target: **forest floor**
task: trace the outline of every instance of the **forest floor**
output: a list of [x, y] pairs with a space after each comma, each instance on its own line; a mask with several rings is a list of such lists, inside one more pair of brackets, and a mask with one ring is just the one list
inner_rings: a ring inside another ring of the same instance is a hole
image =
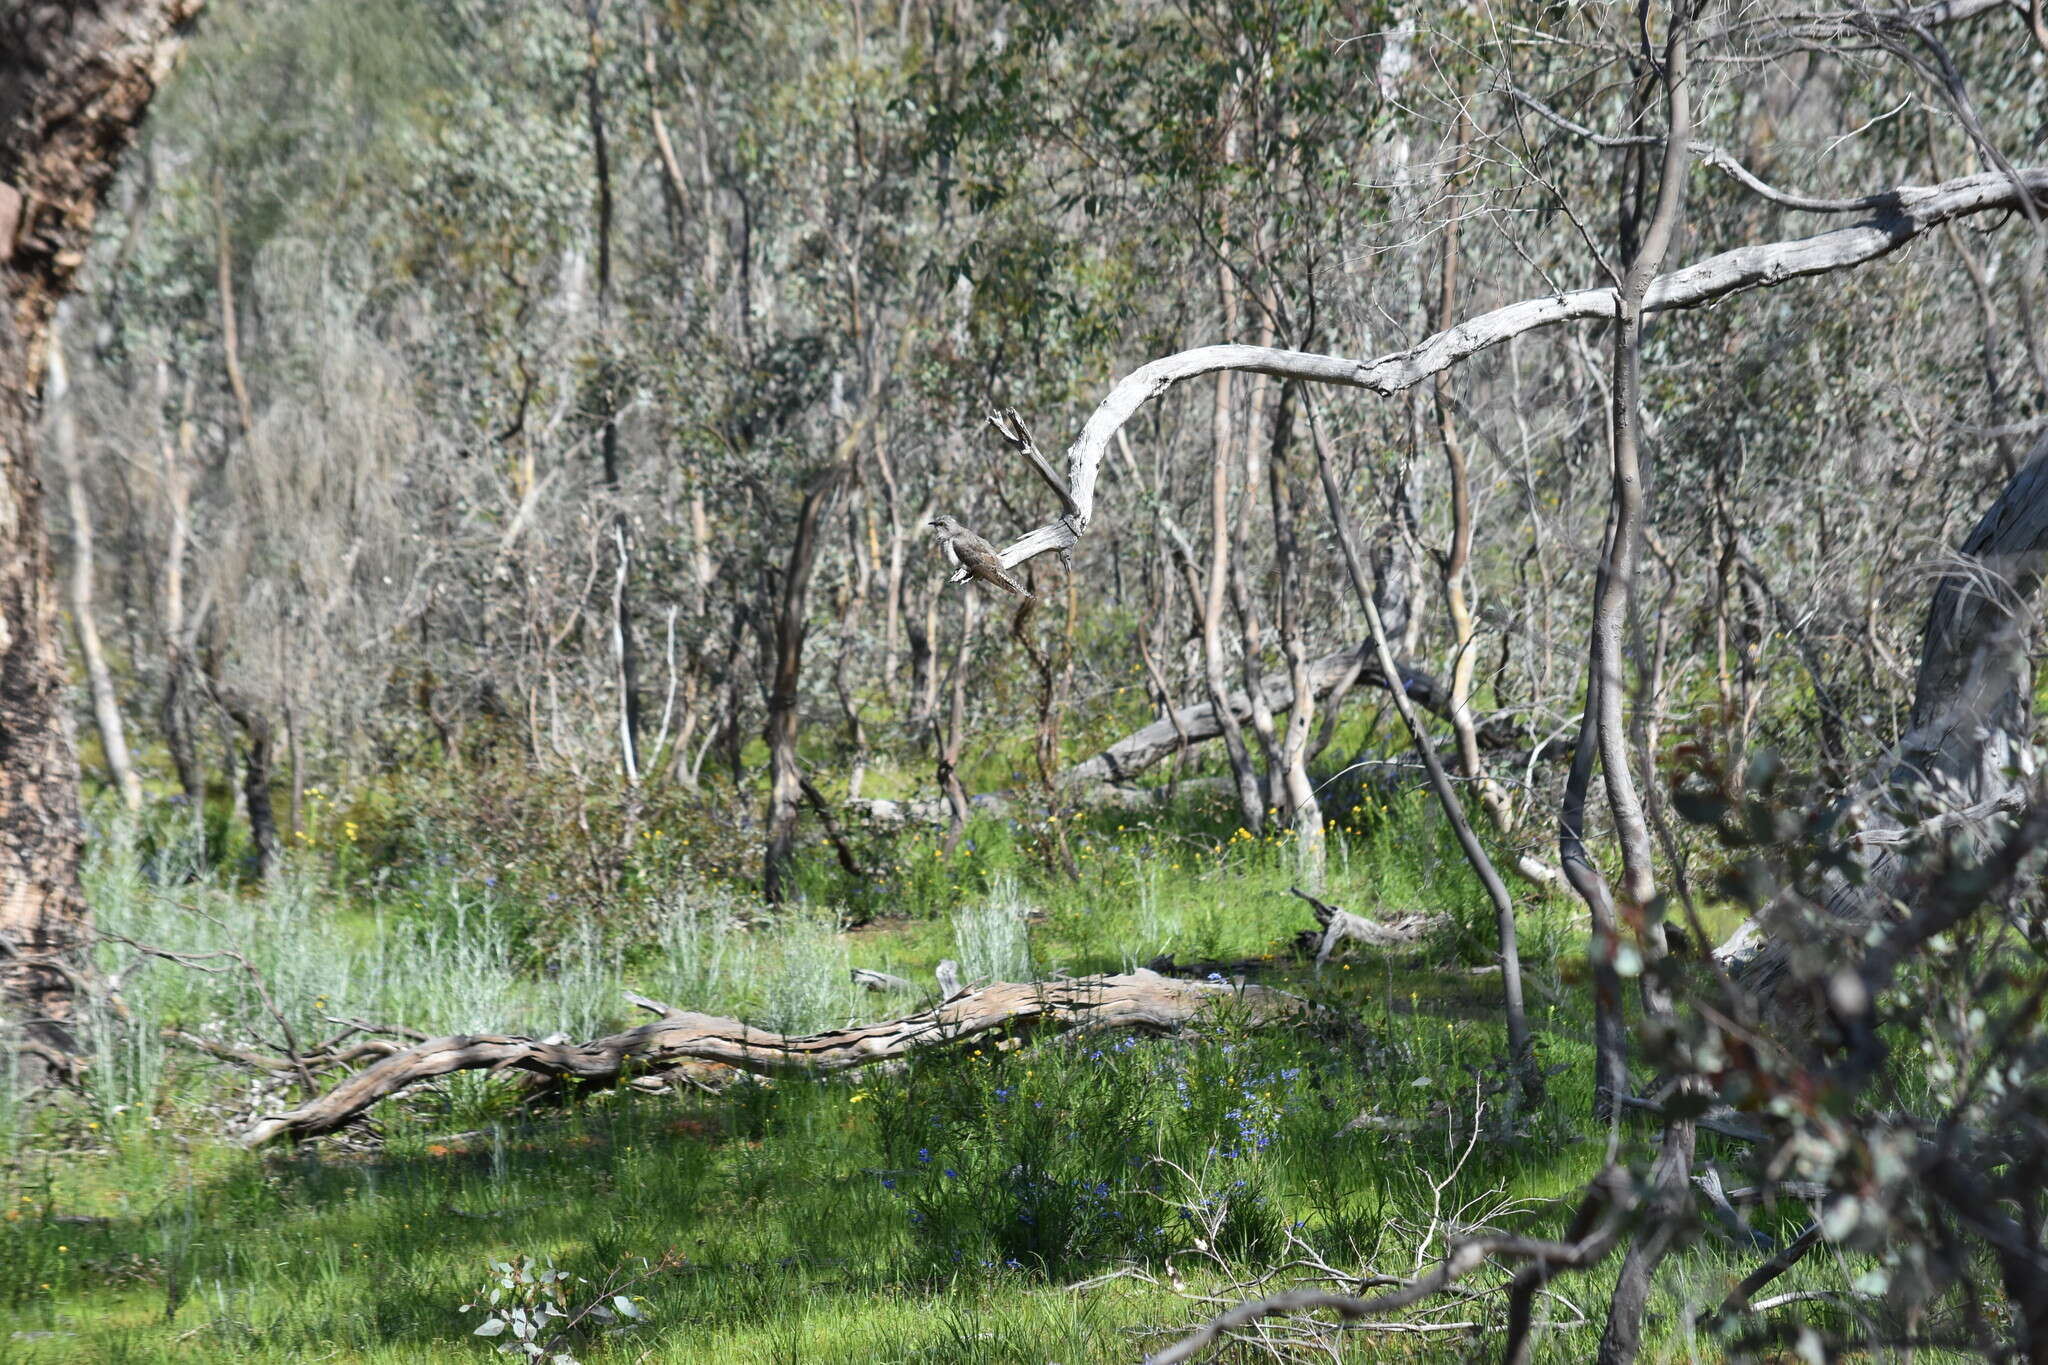
[[[1141, 1040], [1101, 1036], [926, 1056], [893, 1074], [594, 1099], [568, 1111], [514, 1112], [504, 1084], [466, 1075], [380, 1108], [377, 1139], [245, 1153], [226, 1140], [255, 1103], [248, 1077], [129, 1032], [131, 1055], [110, 1058], [92, 1104], [44, 1108], [9, 1125], [0, 1224], [0, 1362], [483, 1362], [507, 1338], [477, 1338], [495, 1262], [559, 1267], [569, 1312], [625, 1294], [639, 1325], [611, 1335], [587, 1320], [558, 1347], [581, 1362], [1136, 1362], [1174, 1329], [1251, 1293], [1263, 1268], [1316, 1257], [1353, 1273], [1410, 1276], [1478, 1227], [1555, 1233], [1576, 1187], [1606, 1159], [1611, 1136], [1591, 1125], [1582, 928], [1567, 901], [1526, 897], [1522, 940], [1548, 1101], [1519, 1111], [1503, 1078], [1502, 1034], [1485, 907], [1435, 811], [1414, 792], [1352, 811], [1333, 828], [1327, 898], [1356, 912], [1445, 911], [1446, 927], [1411, 950], [1346, 952], [1319, 970], [1292, 940], [1313, 922], [1292, 895], [1289, 840], [1233, 832], [1228, 821], [1097, 816], [1071, 829], [1081, 877], [1035, 875], [1020, 857], [952, 884], [1000, 913], [933, 914], [841, 932], [827, 919], [737, 929], [680, 908], [638, 948], [595, 940], [533, 972], [497, 939], [473, 875], [407, 888], [409, 939], [375, 898], [334, 896], [312, 873], [264, 891], [156, 892], [103, 851], [94, 870], [102, 918], [129, 934], [191, 949], [241, 943], [280, 999], [440, 1030], [474, 1017], [584, 1036], [625, 1020], [619, 987], [789, 1026], [907, 1013], [917, 999], [845, 993], [848, 962], [928, 981], [938, 958], [1078, 973], [1140, 965], [1155, 955], [1295, 991], [1326, 1007], [1314, 1028], [1216, 1024], [1197, 1037]], [[1500, 1324], [1502, 1276], [1388, 1326], [1363, 1324], [1342, 1338], [1344, 1359], [1469, 1359]], [[1759, 1254], [1714, 1231], [1663, 1270], [1647, 1360], [1721, 1355], [1671, 1305], [1717, 1299]], [[167, 1025], [253, 1017], [244, 984], [160, 963], [133, 978], [130, 1007]], [[1543, 1296], [1538, 1359], [1589, 1359], [1601, 1293], [1582, 1279]], [[1774, 1290], [1843, 1290], [1858, 1271], [1849, 1260], [1812, 1257]], [[1809, 1212], [1787, 1204], [1755, 1215], [1758, 1233], [1791, 1236]], [[1003, 842], [1005, 830], [981, 822], [956, 864]], [[1625, 1148], [1655, 1136], [1634, 1122], [1615, 1135]]]

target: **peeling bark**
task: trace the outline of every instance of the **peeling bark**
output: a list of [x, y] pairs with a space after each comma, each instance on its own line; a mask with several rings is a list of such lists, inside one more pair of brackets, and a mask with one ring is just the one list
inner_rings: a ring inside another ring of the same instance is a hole
[[0, 224], [10, 229], [0, 235], [0, 1009], [24, 1024], [27, 1079], [33, 1082], [67, 1069], [82, 947], [91, 930], [79, 884], [81, 841], [77, 761], [61, 705], [64, 680], [54, 578], [33, 436], [52, 317], [85, 257], [93, 220], [117, 164], [176, 55], [179, 28], [197, 14], [199, 0], [83, 0], [79, 3], [12, 5], [0, 10]]

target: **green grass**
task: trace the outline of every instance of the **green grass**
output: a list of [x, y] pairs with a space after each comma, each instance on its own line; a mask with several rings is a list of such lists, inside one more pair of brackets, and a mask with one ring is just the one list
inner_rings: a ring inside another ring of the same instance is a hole
[[[658, 896], [601, 938], [571, 936], [543, 957], [509, 928], [523, 915], [471, 870], [442, 867], [379, 898], [341, 897], [310, 860], [258, 896], [141, 857], [176, 841], [114, 832], [95, 851], [92, 891], [109, 928], [192, 952], [230, 945], [251, 956], [301, 1037], [332, 1029], [320, 1016], [358, 1013], [430, 1027], [594, 1032], [623, 1017], [626, 984], [686, 1005], [802, 1028], [909, 1007], [845, 987], [848, 962], [922, 978], [941, 956], [984, 965], [1028, 955], [1039, 971], [1119, 969], [1159, 953], [1246, 970], [1326, 1005], [1321, 1026], [1260, 1030], [1227, 1022], [1192, 1040], [1081, 1039], [926, 1058], [895, 1074], [740, 1087], [724, 1095], [604, 1096], [567, 1112], [513, 1113], [500, 1086], [468, 1076], [379, 1110], [385, 1143], [373, 1153], [241, 1153], [219, 1140], [247, 1081], [129, 1027], [97, 1068], [91, 1105], [46, 1110], [10, 1134], [0, 1227], [0, 1362], [496, 1361], [462, 1307], [486, 1284], [492, 1259], [543, 1257], [591, 1284], [668, 1262], [632, 1290], [648, 1321], [632, 1334], [575, 1345], [592, 1362], [1128, 1361], [1202, 1310], [1169, 1286], [1216, 1291], [1307, 1246], [1337, 1265], [1407, 1275], [1475, 1226], [1555, 1233], [1578, 1184], [1606, 1157], [1605, 1135], [1587, 1136], [1589, 1049], [1581, 993], [1563, 984], [1581, 944], [1570, 904], [1530, 899], [1523, 919], [1541, 1058], [1558, 1069], [1544, 1110], [1515, 1114], [1505, 1105], [1496, 979], [1464, 972], [1488, 950], [1483, 904], [1436, 813], [1412, 792], [1333, 808], [1330, 898], [1353, 909], [1443, 909], [1452, 927], [1413, 953], [1355, 955], [1316, 974], [1289, 942], [1310, 920], [1294, 897], [1288, 839], [1248, 837], [1217, 812], [1086, 817], [1069, 830], [1082, 875], [1049, 877], [1026, 851], [1043, 830], [984, 819], [952, 860], [921, 834], [903, 839], [892, 869], [904, 917], [849, 934], [821, 907], [760, 924], [742, 900], [701, 889]], [[129, 978], [136, 1019], [231, 1037], [269, 1037], [275, 1025], [240, 968], [211, 975], [158, 963]], [[1653, 1311], [1651, 1359], [1718, 1351], [1686, 1340], [1676, 1296], [1715, 1299], [1755, 1256], [1713, 1238], [1668, 1264]], [[1353, 1335], [1355, 1359], [1464, 1359], [1474, 1344], [1456, 1331], [1436, 1337]], [[1545, 1330], [1539, 1359], [1586, 1359], [1598, 1323]], [[1782, 1286], [1839, 1287], [1853, 1262], [1814, 1257]], [[1498, 1295], [1461, 1306], [1459, 1316], [1498, 1324]], [[1584, 1282], [1569, 1302], [1601, 1301]]]

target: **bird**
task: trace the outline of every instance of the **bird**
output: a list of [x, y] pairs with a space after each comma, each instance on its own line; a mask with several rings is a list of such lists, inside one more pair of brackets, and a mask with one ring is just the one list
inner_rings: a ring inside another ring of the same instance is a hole
[[951, 561], [970, 577], [1000, 588], [1028, 601], [1035, 600], [1030, 592], [1007, 574], [997, 553], [990, 543], [964, 527], [954, 517], [941, 515], [928, 522]]

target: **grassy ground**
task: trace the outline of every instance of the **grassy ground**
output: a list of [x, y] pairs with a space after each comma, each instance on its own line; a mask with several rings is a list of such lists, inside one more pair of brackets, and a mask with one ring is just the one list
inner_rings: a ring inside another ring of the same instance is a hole
[[[130, 973], [125, 994], [141, 1026], [109, 1030], [90, 1105], [1, 1117], [0, 1362], [497, 1360], [464, 1306], [490, 1283], [492, 1262], [528, 1257], [568, 1272], [567, 1309], [624, 1292], [645, 1323], [619, 1336], [580, 1332], [567, 1348], [585, 1362], [1135, 1361], [1159, 1327], [1186, 1324], [1253, 1270], [1313, 1252], [1342, 1267], [1408, 1275], [1476, 1226], [1556, 1232], [1573, 1189], [1606, 1157], [1607, 1134], [1587, 1135], [1589, 1044], [1572, 962], [1583, 949], [1570, 905], [1530, 900], [1523, 929], [1542, 1059], [1556, 1070], [1544, 1109], [1515, 1113], [1501, 1082], [1497, 978], [1469, 973], [1487, 954], [1486, 912], [1437, 815], [1414, 793], [1361, 797], [1333, 828], [1329, 898], [1359, 910], [1444, 909], [1452, 924], [1418, 952], [1352, 956], [1316, 973], [1290, 942], [1310, 919], [1286, 890], [1295, 869], [1288, 839], [1254, 839], [1214, 814], [1088, 818], [1068, 831], [1082, 874], [1046, 877], [1019, 850], [1043, 828], [984, 820], [950, 861], [917, 836], [903, 840], [888, 874], [912, 916], [844, 934], [825, 910], [755, 925], [741, 904], [709, 893], [655, 899], [638, 919], [560, 941], [537, 960], [488, 870], [428, 859], [402, 879], [340, 893], [312, 859], [259, 897], [186, 875], [176, 839], [112, 829], [96, 843], [92, 891], [107, 926], [140, 941], [246, 952], [301, 1037], [332, 1031], [324, 1017], [360, 1015], [437, 1030], [510, 1029], [590, 1035], [624, 1019], [623, 987], [792, 1029], [897, 1013], [917, 1002], [855, 994], [844, 981], [849, 963], [921, 977], [944, 955], [981, 974], [1116, 969], [1160, 954], [1262, 976], [1330, 1006], [1324, 1028], [1262, 1031], [1226, 1024], [1195, 1040], [1135, 1042], [1106, 1037], [925, 1059], [898, 1074], [661, 1097], [606, 1097], [568, 1113], [511, 1113], [502, 1088], [472, 1076], [381, 1111], [381, 1149], [245, 1155], [220, 1141], [248, 1081], [160, 1043], [154, 1026], [267, 1037], [275, 1023], [239, 966], [213, 974], [157, 963]], [[1715, 1343], [1691, 1341], [1677, 1303], [1716, 1298], [1755, 1255], [1712, 1238], [1665, 1271], [1652, 1317], [1653, 1359], [1717, 1355]], [[1345, 1352], [1355, 1359], [1465, 1359], [1500, 1318], [1498, 1293], [1447, 1303], [1429, 1334], [1354, 1333]], [[1602, 1295], [1584, 1280], [1545, 1300], [1540, 1359], [1587, 1358], [1598, 1328], [1578, 1320]], [[1856, 1267], [1816, 1256], [1782, 1287], [1839, 1287]]]

